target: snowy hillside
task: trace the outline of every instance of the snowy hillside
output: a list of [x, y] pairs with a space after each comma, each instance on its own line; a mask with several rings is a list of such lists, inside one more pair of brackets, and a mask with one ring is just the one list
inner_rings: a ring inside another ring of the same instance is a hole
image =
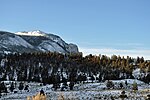
[[77, 53], [78, 51], [78, 47], [74, 44], [69, 44], [67, 43], [58, 36], [53, 34], [47, 33], [37, 30], [38, 31], [20, 32], [12, 33], [8, 32], [0, 31], [0, 53], [10, 53], [21, 52], [19, 53], [26, 52], [31, 52], [42, 51], [47, 52], [47, 51], [63, 53]]
[[[120, 96], [122, 91], [125, 91], [125, 93], [127, 96], [128, 97], [124, 99], [127, 100], [138, 100], [139, 97], [140, 99], [141, 100], [145, 100], [150, 92], [150, 85], [144, 83], [140, 81], [132, 79], [128, 79], [124, 80], [113, 81], [116, 87], [119, 83], [124, 82], [127, 80], [128, 83], [128, 87], [132, 86], [132, 85], [135, 80], [138, 84], [138, 86], [139, 90], [135, 92], [131, 90], [133, 89], [131, 88], [127, 88], [121, 89], [117, 88], [111, 89], [107, 89], [106, 83], [105, 82], [95, 83], [85, 83], [75, 84], [74, 90], [72, 91], [69, 90], [69, 89], [66, 91], [59, 91], [61, 90], [54, 91], [52, 87], [52, 85], [49, 85], [41, 86], [41, 83], [26, 83], [28, 82], [24, 83], [29, 85], [29, 92], [28, 92], [24, 90], [20, 91], [18, 89], [14, 90], [19, 92], [15, 93], [9, 93], [6, 95], [2, 94], [1, 100], [21, 100], [26, 100], [26, 98], [30, 96], [31, 98], [34, 94], [35, 95], [42, 89], [43, 89], [45, 93], [47, 98], [46, 100], [82, 100], [112, 100], [112, 98], [115, 100], [121, 100]], [[10, 82], [4, 82], [8, 84]], [[20, 82], [16, 83], [19, 84], [19, 83]]]
[[33, 48], [33, 46], [31, 45], [23, 39], [22, 38], [18, 36], [13, 36], [15, 37], [8, 37], [8, 39], [6, 40], [4, 40], [1, 42], [7, 46], [7, 45], [14, 46], [12, 45], [18, 46], [22, 46], [27, 48], [30, 47], [28, 48]]

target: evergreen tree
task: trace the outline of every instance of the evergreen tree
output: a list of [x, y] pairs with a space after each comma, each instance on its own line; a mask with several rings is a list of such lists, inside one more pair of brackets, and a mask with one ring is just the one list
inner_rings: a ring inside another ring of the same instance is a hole
[[3, 93], [8, 93], [7, 88], [8, 87], [6, 87], [4, 82], [3, 82], [1, 83], [0, 84], [0, 91]]
[[95, 79], [93, 75], [91, 76], [92, 84]]
[[128, 85], [127, 81], [126, 79], [125, 83], [126, 87]]
[[136, 82], [134, 80], [133, 86], [132, 84], [133, 87], [131, 88], [135, 91], [138, 90], [138, 87]]
[[120, 97], [122, 100], [125, 100], [123, 99], [127, 98], [127, 94], [126, 96], [125, 91], [122, 91]]
[[69, 86], [71, 91], [72, 89], [73, 91], [74, 83], [74, 82], [70, 82]]
[[112, 81], [108, 80], [106, 84], [107, 88], [109, 89], [114, 87], [114, 85]]
[[14, 83], [12, 81], [10, 88], [9, 88], [12, 93], [15, 88], [14, 87]]
[[26, 85], [24, 89], [24, 90], [28, 90], [29, 85]]
[[120, 88], [122, 89], [123, 88], [123, 84], [121, 82], [120, 84]]
[[1, 89], [0, 91], [0, 99], [1, 97]]
[[20, 82], [19, 85], [18, 89], [21, 90], [23, 90], [24, 86], [22, 82]]

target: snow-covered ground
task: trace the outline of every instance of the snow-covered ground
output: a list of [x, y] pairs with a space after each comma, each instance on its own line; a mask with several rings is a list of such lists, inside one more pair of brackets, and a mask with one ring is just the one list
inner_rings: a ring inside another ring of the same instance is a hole
[[[62, 98], [65, 100], [113, 100], [110, 98], [114, 98], [114, 100], [120, 100], [122, 99], [118, 97], [120, 96], [122, 91], [125, 91], [128, 98], [124, 99], [127, 100], [145, 100], [146, 97], [149, 93], [150, 95], [150, 85], [145, 83], [138, 80], [132, 79], [127, 79], [123, 80], [113, 80], [113, 84], [114, 83], [116, 87], [121, 83], [124, 83], [126, 80], [129, 88], [120, 89], [118, 88], [111, 89], [107, 89], [106, 84], [106, 82], [96, 83], [85, 83], [75, 84], [74, 89], [73, 91], [67, 90], [69, 91], [59, 91], [61, 90], [53, 91], [52, 89], [52, 85], [41, 86], [40, 83], [28, 83], [29, 87], [29, 92], [23, 90], [23, 91], [16, 90], [20, 92], [14, 93], [8, 93], [7, 95], [3, 94], [1, 98], [1, 100], [26, 100], [27, 98], [27, 96], [31, 96], [36, 95], [42, 88], [46, 94], [47, 98], [47, 100], [61, 100]], [[133, 82], [136, 82], [138, 85], [138, 91], [134, 92], [131, 87], [132, 87]]]

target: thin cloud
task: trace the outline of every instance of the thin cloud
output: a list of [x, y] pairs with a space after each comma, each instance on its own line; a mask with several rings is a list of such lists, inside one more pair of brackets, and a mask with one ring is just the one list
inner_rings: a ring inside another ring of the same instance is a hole
[[146, 49], [150, 49], [147, 45], [140, 43], [85, 43], [87, 42], [83, 43], [84, 42], [80, 43], [80, 47], [85, 48], [89, 48], [93, 47], [93, 48], [97, 47], [102, 48], [112, 48], [121, 49], [119, 48], [124, 49], [126, 49], [124, 50], [129, 49], [144, 49], [142, 48]]
[[[108, 45], [119, 46], [143, 46], [145, 44], [139, 43], [94, 43], [96, 45], [105, 45], [108, 46], [106, 45], [110, 46]], [[93, 44], [93, 43], [83, 42], [79, 43], [83, 45], [88, 45], [92, 46]]]
[[131, 50], [118, 49], [106, 48], [101, 49], [93, 48], [79, 48], [80, 51], [83, 52], [84, 57], [85, 56], [89, 54], [97, 55], [101, 54], [109, 56], [111, 56], [115, 54], [115, 55], [126, 56], [124, 57], [129, 56], [130, 56], [134, 58], [137, 58], [137, 56], [142, 57], [143, 57], [148, 60], [150, 59], [150, 55], [148, 54], [150, 54], [150, 50], [139, 50], [135, 49]]

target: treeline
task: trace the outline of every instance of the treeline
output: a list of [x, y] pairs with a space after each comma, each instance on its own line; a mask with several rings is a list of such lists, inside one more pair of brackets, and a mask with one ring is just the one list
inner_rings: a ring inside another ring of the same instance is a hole
[[[103, 55], [96, 56], [91, 54], [87, 56], [83, 57], [82, 53], [72, 54], [65, 54], [65, 55], [58, 53], [46, 52], [48, 53], [24, 53], [20, 54], [18, 53], [5, 55], [0, 57], [1, 64], [0, 67], [0, 81], [7, 80], [28, 81], [43, 82], [41, 83], [56, 84], [56, 88], [59, 83], [69, 82], [73, 84], [75, 83], [73, 82], [78, 82], [85, 81], [90, 78], [90, 80], [94, 81], [95, 80], [100, 81], [122, 79], [132, 78], [137, 78], [149, 84], [150, 80], [150, 62], [145, 60], [142, 56], [141, 58], [138, 57], [135, 59], [128, 56], [126, 57], [127, 58], [114, 55], [110, 57]], [[140, 70], [141, 76], [137, 77], [133, 76], [133, 70], [137, 69], [138, 67]]]

